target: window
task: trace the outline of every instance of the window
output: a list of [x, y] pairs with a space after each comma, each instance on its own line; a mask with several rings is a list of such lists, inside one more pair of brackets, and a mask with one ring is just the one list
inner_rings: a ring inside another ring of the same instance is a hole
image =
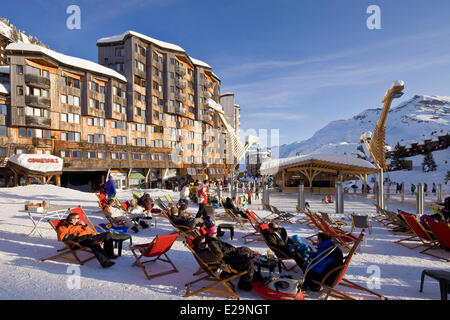
[[7, 115], [7, 108], [6, 104], [0, 104], [0, 115]]
[[72, 152], [72, 157], [75, 158], [81, 158], [81, 151], [75, 150], [73, 151]]
[[23, 73], [23, 65], [17, 65], [17, 74], [22, 75]]
[[35, 137], [38, 138], [42, 138], [43, 136], [43, 134], [42, 129], [35, 129]]
[[5, 126], [0, 126], [0, 136], [7, 136], [7, 127]]
[[61, 103], [67, 103], [67, 96], [65, 95], [61, 95], [60, 97]]
[[124, 48], [122, 47], [118, 47], [120, 48], [115, 48], [115, 56], [124, 56]]
[[119, 154], [114, 152], [112, 153], [111, 154], [111, 159], [118, 159], [119, 155]]
[[122, 160], [124, 160], [128, 159], [128, 154], [126, 153], [121, 153], [120, 156]]
[[61, 150], [60, 155], [62, 158], [70, 158], [70, 151], [66, 150]]
[[17, 95], [22, 96], [24, 94], [23, 87], [24, 86], [18, 86], [17, 85], [16, 90]]
[[22, 107], [17, 107], [17, 115], [19, 116], [23, 116], [24, 114], [24, 108]]
[[0, 157], [6, 157], [6, 148], [0, 148]]
[[91, 151], [89, 152], [88, 153], [88, 158], [93, 159], [94, 159], [98, 156], [96, 156], [96, 152], [92, 151]]
[[122, 63], [117, 63], [116, 66], [116, 71], [121, 72], [125, 71], [124, 70], [124, 64]]
[[42, 70], [42, 76], [46, 78], [49, 78], [49, 71], [47, 70]]

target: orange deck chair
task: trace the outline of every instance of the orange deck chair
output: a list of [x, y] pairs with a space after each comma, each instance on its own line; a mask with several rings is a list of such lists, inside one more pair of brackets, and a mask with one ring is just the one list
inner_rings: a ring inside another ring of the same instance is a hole
[[[132, 252], [136, 260], [133, 264], [133, 266], [137, 266], [141, 268], [148, 280], [157, 277], [165, 275], [172, 273], [179, 272], [175, 266], [166, 253], [168, 252], [179, 235], [177, 232], [172, 234], [164, 235], [155, 237], [152, 242], [144, 244], [136, 245], [130, 245], [130, 249]], [[148, 270], [144, 264], [159, 261], [170, 264], [173, 267], [170, 270], [162, 272], [151, 274]], [[151, 260], [142, 261], [146, 258]]]

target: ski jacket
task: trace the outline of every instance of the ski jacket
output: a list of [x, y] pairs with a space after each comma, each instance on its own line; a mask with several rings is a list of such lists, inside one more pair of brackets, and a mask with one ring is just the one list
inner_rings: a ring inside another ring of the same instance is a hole
[[86, 235], [94, 234], [94, 233], [90, 227], [86, 225], [76, 224], [78, 225], [73, 225], [66, 222], [57, 228], [57, 235], [58, 241], [72, 240], [76, 240], [76, 238]]
[[197, 192], [198, 204], [207, 204], [208, 202], [207, 188], [206, 185], [201, 185], [198, 190]]

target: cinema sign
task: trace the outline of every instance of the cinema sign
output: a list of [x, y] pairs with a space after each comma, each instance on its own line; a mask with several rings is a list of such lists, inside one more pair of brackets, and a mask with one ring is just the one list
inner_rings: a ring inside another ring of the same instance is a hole
[[18, 166], [30, 171], [40, 172], [44, 173], [57, 172], [61, 172], [63, 168], [63, 159], [56, 156], [50, 155], [40, 154], [18, 154], [9, 158], [8, 161]]

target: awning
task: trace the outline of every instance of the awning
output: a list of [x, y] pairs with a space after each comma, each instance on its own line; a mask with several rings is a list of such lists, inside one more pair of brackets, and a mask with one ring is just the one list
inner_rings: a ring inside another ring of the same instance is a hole
[[133, 172], [129, 175], [129, 179], [145, 180], [145, 176], [142, 174], [137, 172]]

